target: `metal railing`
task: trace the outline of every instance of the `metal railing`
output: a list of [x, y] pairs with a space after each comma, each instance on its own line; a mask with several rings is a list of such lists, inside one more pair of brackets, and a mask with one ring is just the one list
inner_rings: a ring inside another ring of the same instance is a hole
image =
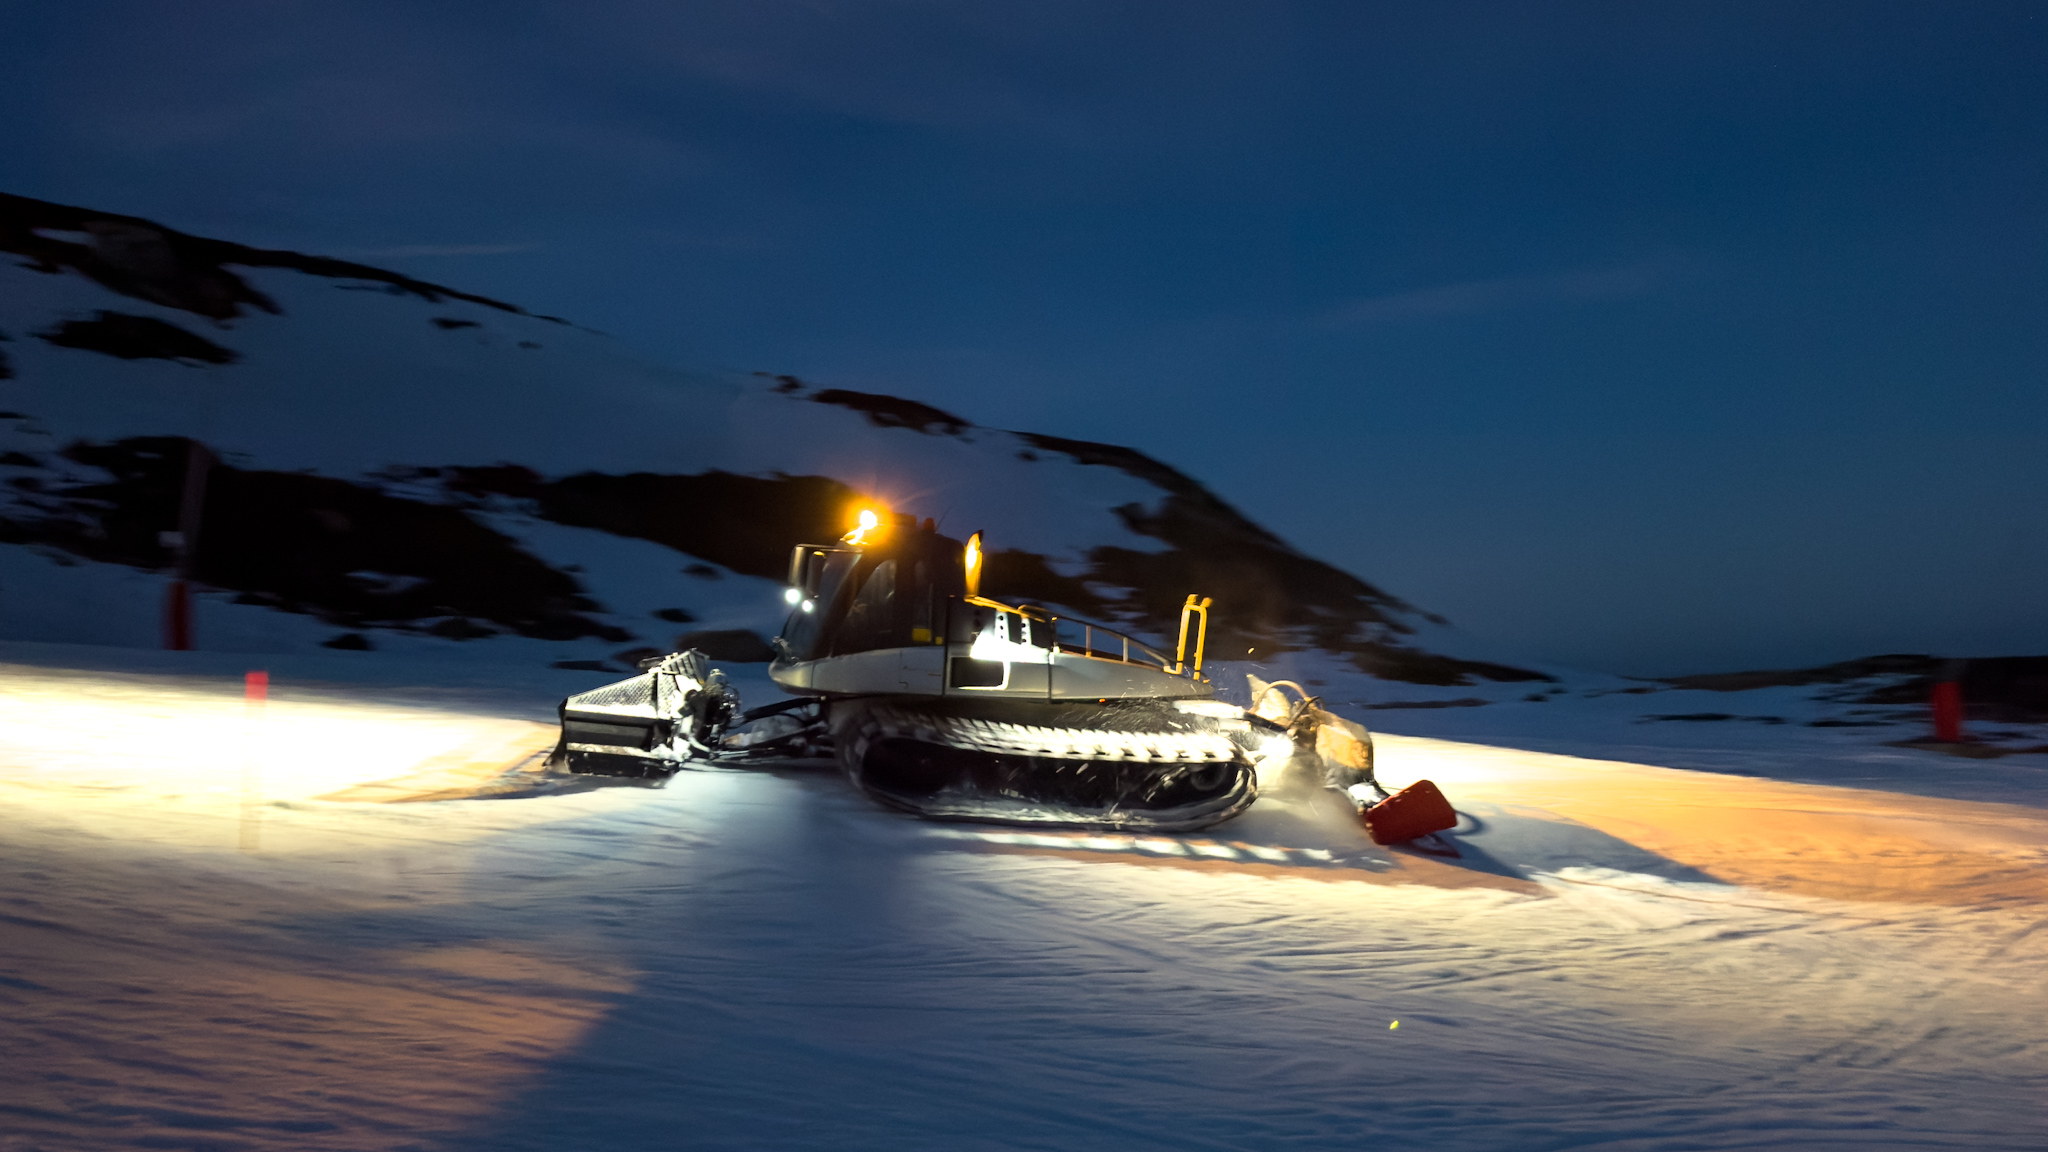
[[[1062, 642], [1059, 647], [1060, 652], [1134, 664], [1155, 664], [1163, 670], [1172, 672], [1176, 662], [1164, 654], [1125, 634], [1109, 628], [1072, 620], [1069, 624], [1079, 624], [1082, 632], [1081, 643], [1077, 645]], [[1098, 637], [1107, 642], [1108, 647], [1098, 646]], [[1133, 659], [1134, 651], [1141, 658]]]
[[[1201, 651], [1206, 635], [1208, 600], [1197, 601], [1191, 595], [1188, 607], [1184, 608], [1178, 657], [1169, 655], [1117, 630], [1079, 620], [1063, 619], [1067, 628], [1080, 627], [1082, 635], [1080, 645], [1058, 640], [1056, 647], [1058, 652], [1142, 666], [1154, 666], [1170, 674], [1201, 680]], [[1000, 610], [1052, 625], [1056, 636], [1065, 629], [1059, 628], [1062, 620], [1034, 606], [1009, 604], [976, 595], [963, 598], [965, 603]], [[1199, 614], [1200, 624], [1193, 667], [1187, 663], [1187, 618], [1190, 613]]]

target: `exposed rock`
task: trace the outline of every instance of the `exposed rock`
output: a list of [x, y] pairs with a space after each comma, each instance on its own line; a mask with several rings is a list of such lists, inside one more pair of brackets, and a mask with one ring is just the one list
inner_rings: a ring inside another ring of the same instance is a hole
[[1268, 652], [1311, 646], [1346, 654], [1359, 669], [1385, 679], [1445, 686], [1470, 684], [1475, 678], [1503, 682], [1548, 681], [1549, 676], [1498, 664], [1457, 659], [1411, 648], [1400, 639], [1414, 631], [1404, 617], [1442, 621], [1352, 575], [1294, 549], [1179, 471], [1129, 448], [1027, 433], [1017, 434], [1040, 450], [1061, 453], [1083, 464], [1111, 467], [1156, 486], [1168, 495], [1155, 509], [1133, 504], [1115, 510], [1131, 531], [1171, 545], [1154, 553], [1107, 545], [1090, 550], [1085, 573], [1070, 578], [1014, 561], [1006, 574], [1023, 582], [1013, 593], [1086, 609], [1093, 606], [1070, 599], [1091, 582], [1129, 590], [1118, 610], [1159, 635], [1175, 631], [1186, 593], [1198, 591], [1216, 602], [1211, 652], [1256, 649]]
[[[1117, 511], [1133, 530], [1172, 545], [1157, 553], [1104, 545], [1089, 552], [1082, 575], [1061, 574], [1047, 557], [1023, 550], [998, 549], [989, 553], [984, 583], [992, 594], [1037, 603], [1166, 637], [1176, 634], [1182, 601], [1189, 590], [1212, 596], [1218, 609], [1208, 648], [1212, 654], [1254, 647], [1269, 653], [1312, 646], [1346, 654], [1357, 667], [1383, 678], [1432, 685], [1549, 680], [1541, 673], [1421, 651], [1398, 642], [1410, 629], [1401, 617], [1424, 615], [1350, 574], [1304, 555], [1245, 518], [1196, 482], [1133, 450], [1034, 436], [1040, 447], [1123, 469], [1168, 491], [1156, 511], [1133, 505]], [[551, 481], [522, 466], [414, 469], [411, 477], [436, 477], [450, 492], [477, 500], [496, 495], [527, 501], [534, 514], [555, 522], [653, 541], [744, 574], [781, 580], [794, 542], [836, 540], [858, 495], [840, 482], [817, 476], [746, 477], [720, 472], [686, 475], [585, 473]], [[1113, 599], [1096, 593], [1095, 585], [1117, 592]]]
[[786, 575], [791, 546], [799, 542], [837, 540], [858, 494], [836, 480], [815, 476], [750, 477], [715, 471], [692, 475], [582, 473], [551, 482], [517, 466], [448, 469], [445, 484], [453, 491], [474, 495], [496, 494], [533, 501], [537, 514], [558, 523], [652, 541], [743, 574], [779, 579]]
[[[541, 639], [570, 640], [585, 636], [624, 642], [630, 634], [585, 615], [599, 609], [570, 578], [455, 507], [406, 499], [342, 480], [305, 474], [247, 470], [216, 463], [208, 477], [202, 524], [195, 543], [195, 577], [203, 584], [240, 593], [237, 600], [312, 615], [346, 628], [387, 627], [420, 630], [455, 639], [477, 638], [504, 631]], [[152, 569], [168, 568], [174, 558], [159, 536], [177, 526], [188, 442], [173, 437], [146, 437], [105, 444], [75, 444], [62, 453], [69, 461], [107, 472], [105, 482], [52, 480], [0, 526], [0, 540], [53, 546], [84, 558]]]
[[[923, 403], [891, 396], [838, 389], [825, 389], [808, 397], [814, 402], [836, 405], [860, 412], [875, 426], [887, 428], [904, 428], [927, 434], [961, 435], [971, 426], [968, 421]], [[783, 377], [782, 381], [800, 384], [792, 377]]]
[[1807, 669], [1769, 670], [1667, 677], [1659, 681], [1677, 688], [1714, 691], [1746, 691], [1759, 688], [1804, 686], [1820, 684], [1843, 684], [1872, 677], [1904, 675], [1925, 676], [1933, 671], [1938, 661], [1927, 655], [1894, 654], [1875, 656]]
[[186, 363], [228, 364], [237, 361], [240, 354], [160, 319], [102, 310], [92, 320], [71, 320], [36, 335], [55, 346], [93, 351], [123, 359], [165, 359]]
[[[230, 242], [188, 235], [142, 219], [0, 193], [0, 250], [28, 257], [30, 267], [55, 274], [68, 267], [120, 294], [222, 321], [242, 314], [249, 308], [276, 314], [279, 306], [226, 266], [288, 268], [312, 275], [374, 283], [433, 302], [452, 298], [520, 315], [533, 315], [513, 305], [360, 264], [288, 251], [258, 249]], [[69, 233], [83, 240], [64, 239], [48, 233]]]
[[[1805, 669], [1768, 670], [1669, 677], [1661, 681], [1678, 688], [1730, 692], [1774, 687], [1841, 686], [1823, 697], [1847, 703], [1926, 707], [1935, 681], [1953, 678], [1959, 685], [1968, 719], [1998, 723], [2048, 722], [2048, 656], [2010, 656], [1956, 660], [1921, 654], [1886, 654]], [[1848, 726], [1844, 721], [1823, 726]]]
[[741, 629], [695, 631], [678, 636], [675, 645], [676, 650], [697, 649], [713, 660], [734, 663], [765, 663], [773, 659], [774, 653], [766, 641], [753, 631]]

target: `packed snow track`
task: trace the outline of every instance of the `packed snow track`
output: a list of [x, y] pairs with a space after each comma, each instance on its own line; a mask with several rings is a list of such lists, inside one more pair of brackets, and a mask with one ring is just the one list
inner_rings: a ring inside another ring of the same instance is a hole
[[1385, 736], [1379, 770], [1391, 787], [1432, 777], [1465, 813], [1456, 861], [1373, 847], [1340, 812], [1266, 797], [1231, 823], [1188, 836], [1079, 833], [924, 822], [875, 807], [831, 771], [683, 772], [662, 786], [544, 776], [550, 700], [530, 690], [411, 693], [400, 683], [308, 684], [280, 671], [267, 702], [251, 703], [221, 658], [155, 659], [127, 671], [0, 664], [1, 883], [0, 1148], [485, 1149], [1798, 1149], [2041, 1148], [2048, 1069], [2048, 812]]

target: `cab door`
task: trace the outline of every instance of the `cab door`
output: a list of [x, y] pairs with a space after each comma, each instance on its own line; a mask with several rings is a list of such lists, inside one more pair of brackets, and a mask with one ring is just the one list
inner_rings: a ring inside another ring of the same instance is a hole
[[898, 640], [908, 642], [896, 650], [900, 690], [911, 695], [940, 695], [944, 694], [946, 599], [937, 585], [937, 575], [943, 570], [946, 559], [935, 538], [919, 539], [916, 547], [906, 548], [899, 571], [896, 603]]
[[944, 695], [944, 674], [947, 654], [945, 646], [940, 644], [923, 644], [898, 649], [900, 687], [904, 693], [914, 695]]

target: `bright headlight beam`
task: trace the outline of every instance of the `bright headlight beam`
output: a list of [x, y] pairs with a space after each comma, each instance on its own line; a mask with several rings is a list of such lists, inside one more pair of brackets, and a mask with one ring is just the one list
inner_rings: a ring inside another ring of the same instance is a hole
[[1052, 662], [1050, 650], [1005, 639], [995, 633], [993, 629], [987, 629], [978, 635], [971, 645], [969, 654], [972, 659], [1021, 663], [1044, 664]]

